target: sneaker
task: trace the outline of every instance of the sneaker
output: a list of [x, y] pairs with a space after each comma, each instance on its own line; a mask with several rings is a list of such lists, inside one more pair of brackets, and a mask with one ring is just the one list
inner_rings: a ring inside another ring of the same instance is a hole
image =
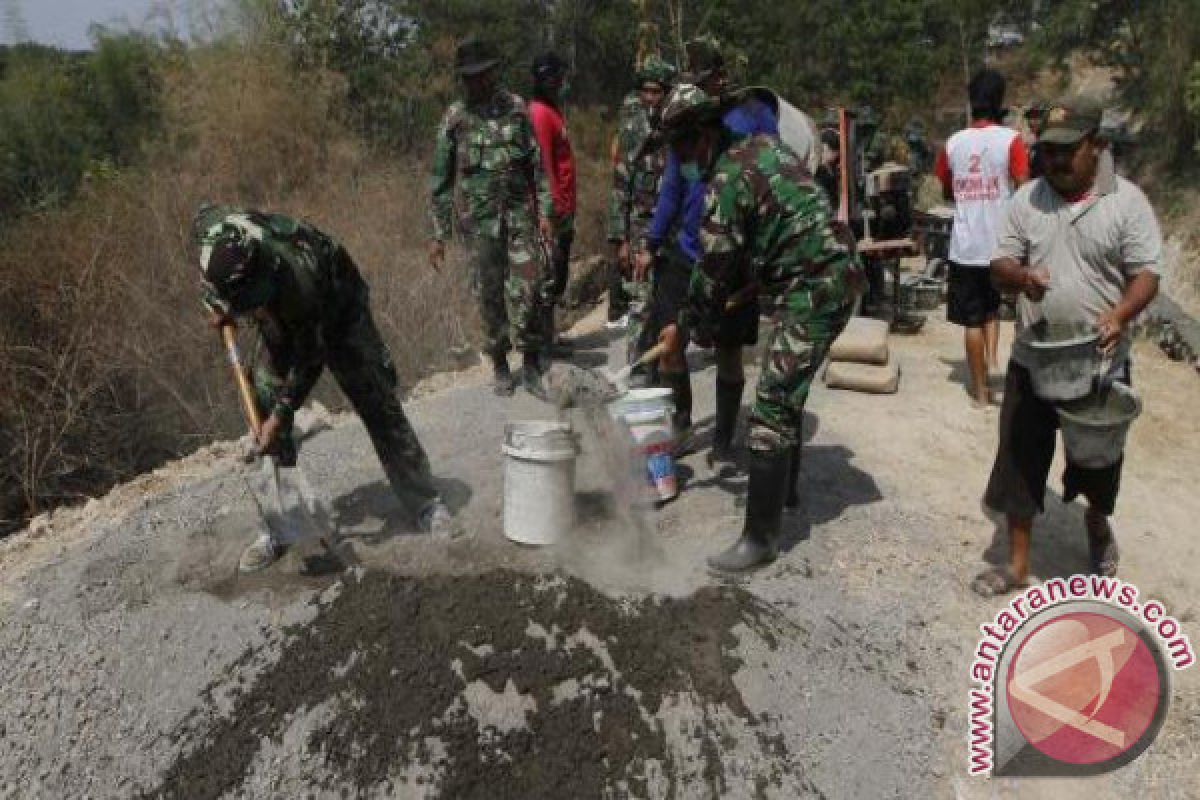
[[629, 323], [629, 314], [627, 313], [616, 319], [605, 321], [605, 328], [608, 330], [623, 330], [627, 328]]
[[287, 547], [277, 542], [270, 532], [262, 534], [250, 545], [243, 551], [239, 563], [239, 570], [244, 573], [251, 573], [260, 571], [270, 566], [280, 559], [287, 552]]
[[437, 538], [456, 538], [462, 535], [462, 530], [443, 501], [439, 500], [433, 503], [420, 515], [418, 523], [421, 530]]

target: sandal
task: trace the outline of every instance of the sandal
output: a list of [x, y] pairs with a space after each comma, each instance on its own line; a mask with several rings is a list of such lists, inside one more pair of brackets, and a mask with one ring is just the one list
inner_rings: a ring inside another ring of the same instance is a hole
[[973, 580], [970, 585], [972, 590], [981, 597], [990, 598], [1028, 587], [1030, 583], [1028, 578], [1019, 581], [1007, 567], [996, 567], [980, 573]]

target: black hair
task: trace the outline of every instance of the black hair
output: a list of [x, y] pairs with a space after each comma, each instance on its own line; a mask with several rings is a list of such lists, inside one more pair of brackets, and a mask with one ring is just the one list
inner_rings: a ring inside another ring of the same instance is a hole
[[543, 99], [551, 99], [547, 83], [555, 78], [560, 78], [565, 75], [568, 65], [557, 53], [550, 51], [539, 55], [532, 61], [532, 70], [534, 90], [534, 95]]
[[972, 78], [968, 86], [968, 95], [973, 118], [985, 118], [1000, 121], [1004, 116], [1004, 105], [1006, 90], [1006, 81], [1003, 75], [995, 70], [985, 68], [976, 73]]

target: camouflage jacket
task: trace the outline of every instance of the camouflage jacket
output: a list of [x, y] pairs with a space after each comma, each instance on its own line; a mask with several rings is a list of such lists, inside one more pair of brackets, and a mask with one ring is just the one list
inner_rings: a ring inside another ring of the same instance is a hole
[[455, 188], [460, 192], [462, 207], [459, 221], [465, 233], [499, 237], [506, 226], [530, 224], [539, 214], [548, 216], [553, 210], [551, 194], [525, 102], [519, 96], [499, 88], [486, 104], [472, 107], [462, 100], [450, 106], [439, 125], [429, 186], [431, 197], [431, 238], [445, 241], [451, 234], [455, 213]]
[[[276, 289], [266, 308], [270, 315], [254, 314], [254, 321], [266, 349], [269, 369], [279, 386], [273, 411], [290, 413], [304, 403], [324, 368], [328, 342], [340, 339], [343, 327], [367, 305], [367, 287], [354, 263], [339, 243], [306, 222], [279, 214], [265, 213], [228, 206], [217, 206], [204, 210], [197, 224], [199, 247], [211, 246], [226, 225], [240, 229], [247, 239], [257, 242], [255, 257], [264, 260]], [[214, 289], [205, 284], [203, 300], [210, 307], [221, 306]]]
[[619, 117], [612, 158], [613, 170], [608, 205], [607, 239], [611, 242], [629, 241], [634, 243], [641, 238], [652, 220], [662, 177], [667, 165], [667, 147], [647, 148], [647, 142], [653, 131], [650, 113], [641, 102], [635, 93], [630, 93], [623, 102]]
[[853, 301], [861, 289], [863, 273], [855, 255], [835, 229], [827, 199], [794, 152], [776, 137], [758, 134], [733, 145], [719, 157], [711, 173], [701, 234], [704, 253], [692, 275], [691, 304], [695, 325], [713, 325], [730, 296], [755, 284], [765, 301], [765, 311], [801, 316], [815, 333], [820, 333], [822, 324], [837, 318]]

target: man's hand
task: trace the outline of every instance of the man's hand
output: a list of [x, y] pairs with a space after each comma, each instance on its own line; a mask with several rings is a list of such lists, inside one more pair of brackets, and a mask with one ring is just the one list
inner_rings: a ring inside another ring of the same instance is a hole
[[654, 261], [653, 255], [647, 251], [642, 250], [638, 252], [634, 258], [633, 267], [633, 281], [640, 283], [645, 281]]
[[1022, 291], [1028, 298], [1035, 302], [1040, 302], [1050, 287], [1050, 277], [1049, 270], [1044, 267], [1027, 269], [1025, 276]]
[[552, 242], [554, 238], [554, 226], [550, 218], [544, 216], [539, 218], [538, 225], [539, 232], [544, 241], [548, 243]]
[[263, 423], [259, 430], [257, 438], [258, 450], [260, 455], [270, 454], [277, 447], [282, 429], [282, 422], [277, 414], [272, 413]]
[[1126, 322], [1124, 318], [1116, 308], [1103, 313], [1097, 320], [1096, 326], [1100, 336], [1098, 344], [1101, 351], [1106, 354], [1111, 353], [1121, 339], [1124, 333]]
[[439, 240], [432, 240], [429, 245], [429, 262], [431, 267], [436, 271], [440, 271], [445, 261], [445, 243]]
[[627, 240], [616, 243], [615, 252], [615, 257], [618, 268], [622, 274], [629, 275], [631, 266], [630, 260], [631, 256], [630, 246]]
[[206, 306], [208, 312], [208, 320], [209, 324], [213, 329], [220, 330], [228, 325], [233, 324], [233, 319], [222, 311], [211, 306]]

